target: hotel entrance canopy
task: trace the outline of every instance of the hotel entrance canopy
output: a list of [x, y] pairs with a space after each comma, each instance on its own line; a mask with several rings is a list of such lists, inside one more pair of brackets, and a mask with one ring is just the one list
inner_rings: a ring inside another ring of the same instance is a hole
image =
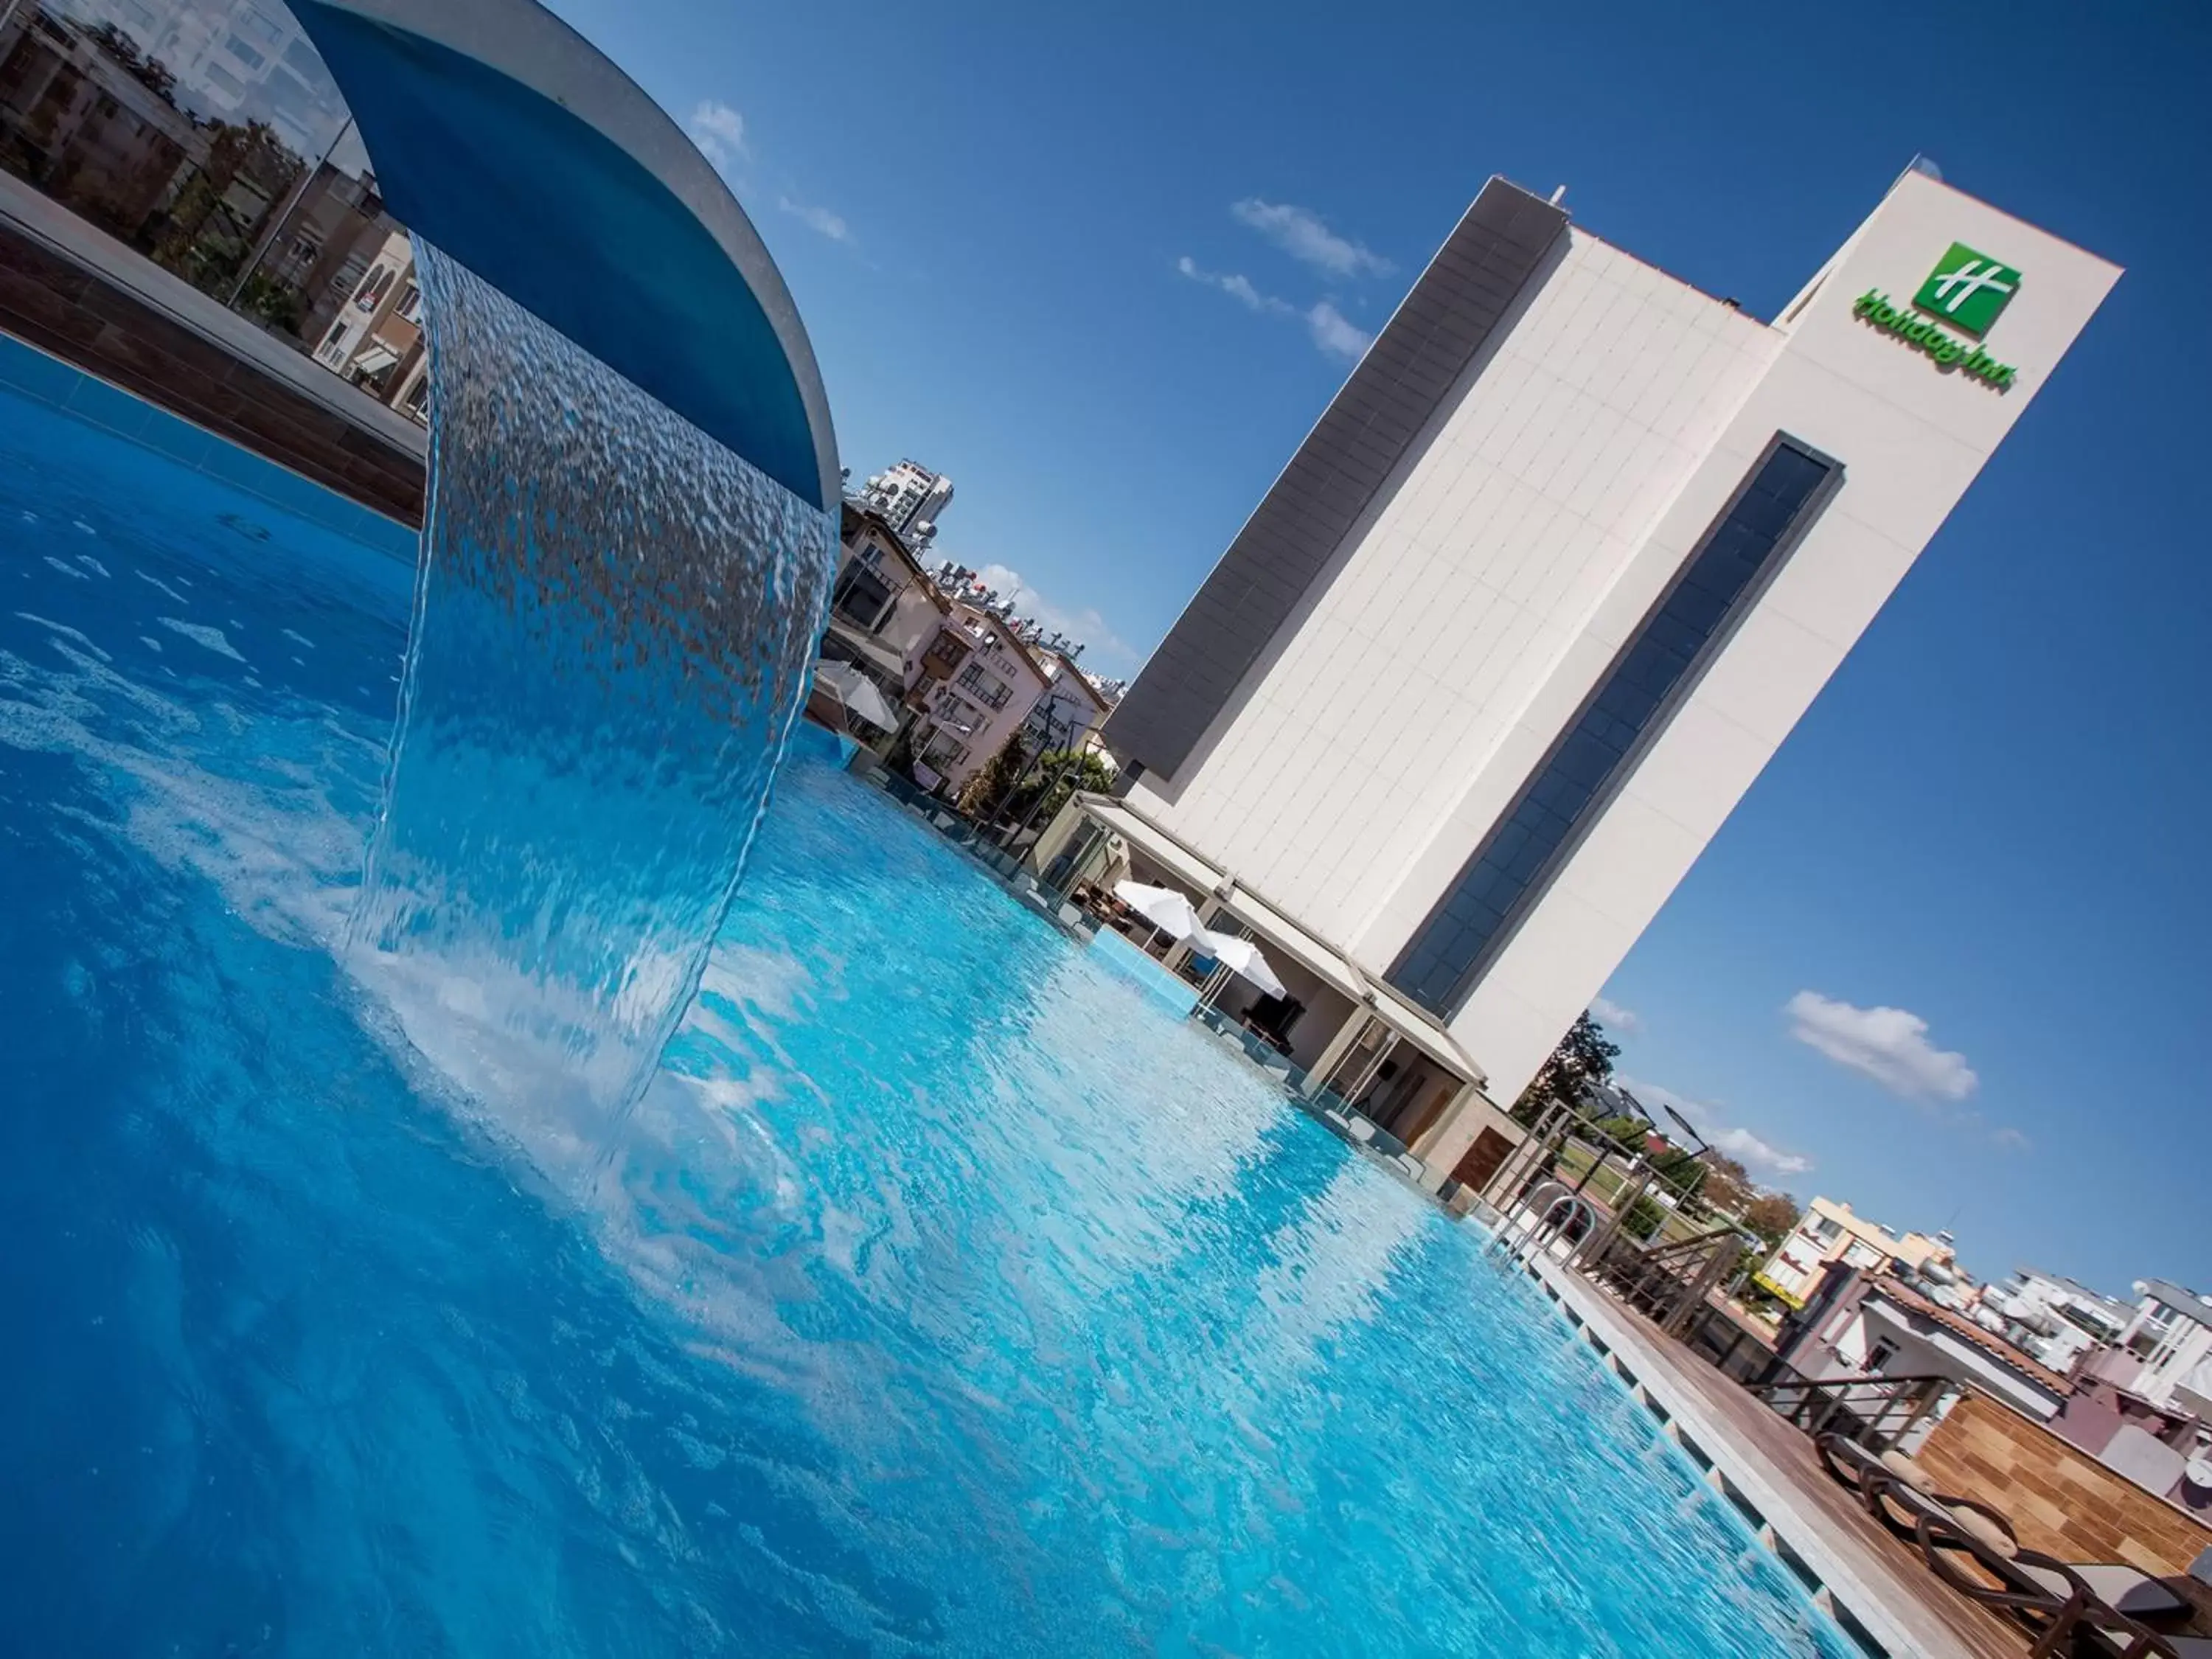
[[1483, 1072], [1431, 1016], [1409, 1003], [1324, 940], [1250, 890], [1239, 886], [1233, 874], [1218, 869], [1122, 801], [1085, 793], [1076, 797], [1079, 807], [1100, 827], [1120, 837], [1158, 868], [1200, 896], [1212, 896], [1268, 946], [1296, 962], [1357, 1007], [1364, 1007], [1426, 1056], [1460, 1078], [1480, 1086], [1487, 1081]]

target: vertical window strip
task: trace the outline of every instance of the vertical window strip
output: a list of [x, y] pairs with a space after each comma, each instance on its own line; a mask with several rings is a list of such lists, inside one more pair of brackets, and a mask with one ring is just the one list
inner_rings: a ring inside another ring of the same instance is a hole
[[1414, 935], [1386, 977], [1396, 988], [1431, 1012], [1449, 1018], [1560, 866], [1583, 828], [1626, 774], [1648, 730], [1656, 732], [1675, 699], [1726, 637], [1727, 627], [1811, 514], [1837, 466], [1784, 438], [1778, 440], [1668, 595], [1611, 668], [1601, 686]]

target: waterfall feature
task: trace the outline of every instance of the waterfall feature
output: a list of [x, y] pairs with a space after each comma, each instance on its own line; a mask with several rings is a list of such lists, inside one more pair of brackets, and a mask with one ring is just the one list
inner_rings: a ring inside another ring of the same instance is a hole
[[407, 1036], [447, 1078], [489, 1103], [538, 1150], [593, 1163], [611, 1126], [640, 1095], [694, 992], [744, 861], [804, 690], [830, 582], [836, 523], [418, 238], [432, 380], [428, 502], [385, 796], [348, 941], [351, 967], [392, 1009]]

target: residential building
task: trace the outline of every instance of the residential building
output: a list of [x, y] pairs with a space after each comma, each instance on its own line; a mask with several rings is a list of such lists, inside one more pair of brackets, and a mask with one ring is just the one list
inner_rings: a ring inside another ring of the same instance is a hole
[[[1982, 1327], [1969, 1313], [1929, 1293], [1931, 1287], [1901, 1277], [1897, 1261], [1864, 1267], [1840, 1259], [1824, 1266], [1803, 1307], [1787, 1322], [1777, 1352], [1801, 1374], [1815, 1381], [1845, 1376], [1942, 1377], [1956, 1385], [1950, 1396], [1968, 1385], [1980, 1389], [2039, 1422], [2050, 1424], [2058, 1418], [2073, 1389], [2070, 1380]], [[1931, 1413], [1929, 1426], [1948, 1404], [1940, 1400]]]
[[47, 8], [116, 25], [170, 72], [182, 103], [210, 120], [265, 122], [285, 147], [310, 158], [323, 154], [348, 118], [319, 55], [288, 7], [270, 0], [61, 0]]
[[241, 307], [296, 340], [305, 351], [321, 343], [392, 234], [402, 228], [386, 210], [373, 172], [351, 171], [325, 161], [307, 182], [281, 222], [273, 224], [251, 274], [258, 280], [241, 296]]
[[2088, 1367], [2097, 1376], [2154, 1406], [2175, 1408], [2212, 1422], [2212, 1300], [2171, 1281], [2148, 1279], [2133, 1286], [2140, 1301], [2114, 1347], [2099, 1354]]
[[315, 360], [413, 418], [427, 423], [429, 386], [426, 344], [422, 337], [421, 289], [416, 277], [411, 238], [403, 230], [392, 232], [314, 352]]
[[2082, 1357], [2097, 1348], [2118, 1344], [2136, 1310], [2065, 1278], [2023, 1266], [2003, 1285], [1991, 1285], [1984, 1293], [1976, 1316], [1986, 1325], [2055, 1371], [2070, 1374]]
[[207, 143], [188, 113], [178, 107], [159, 68], [149, 66], [112, 33], [32, 4], [0, 14], [0, 161], [113, 235], [133, 239], [176, 194], [180, 179], [207, 157]]
[[1089, 825], [1153, 859], [1327, 981], [1334, 994], [1304, 1010], [1331, 1064], [1363, 1043], [1419, 1045], [1467, 1086], [1447, 1112], [1420, 1123], [1415, 1152], [1440, 1181], [1488, 1133], [1510, 1139], [1502, 1115], [1645, 927], [2050, 376], [2120, 274], [2113, 265], [1917, 170], [1908, 171], [1771, 323], [1695, 289], [1571, 222], [1565, 208], [1496, 179], [1486, 186], [1234, 540], [1106, 725], [1127, 793], [1103, 806], [1079, 798], [1039, 845], [1049, 862]]
[[918, 552], [926, 549], [933, 539], [940, 514], [954, 496], [952, 481], [908, 459], [867, 479], [861, 496]]
[[1894, 1234], [1882, 1225], [1856, 1215], [1848, 1204], [1815, 1196], [1799, 1220], [1753, 1280], [1793, 1306], [1802, 1307], [1832, 1261], [1871, 1273], [1885, 1271], [1892, 1262], [1900, 1261], [1916, 1270], [1931, 1262], [1948, 1267], [1955, 1259], [1948, 1235]]
[[955, 598], [949, 621], [933, 647], [941, 661], [964, 645], [956, 666], [926, 693], [923, 716], [915, 731], [914, 776], [925, 787], [956, 795], [1018, 733], [1051, 683], [1044, 666], [1007, 620]]
[[1025, 739], [1042, 748], [1078, 749], [1093, 745], [1113, 705], [1103, 690], [1086, 676], [1066, 650], [1047, 646], [1031, 650], [1048, 676], [1048, 688], [1033, 708], [1024, 727]]
[[[833, 586], [830, 613], [819, 654], [827, 660], [851, 662], [869, 677], [895, 709], [907, 701], [908, 693], [930, 674], [926, 659], [951, 623], [952, 607], [886, 520], [872, 509], [849, 499], [842, 505], [841, 565]], [[948, 672], [966, 655], [965, 635], [960, 635], [957, 653], [948, 660], [946, 648], [939, 647], [933, 659]]]
[[[1872, 1398], [1859, 1379], [1885, 1377], [1918, 1391], [1925, 1413], [1905, 1443], [1914, 1449], [1969, 1392], [2002, 1404], [2065, 1443], [2024, 1439], [2010, 1457], [2017, 1473], [2085, 1457], [2197, 1522], [2212, 1521], [2212, 1429], [2202, 1413], [2204, 1377], [2193, 1388], [2185, 1379], [2205, 1363], [2200, 1344], [2212, 1340], [2188, 1303], [2212, 1319], [2212, 1307], [2183, 1289], [2152, 1280], [2141, 1309], [2130, 1309], [2068, 1279], [2023, 1268], [2008, 1285], [1981, 1291], [1930, 1261], [1917, 1273], [1900, 1260], [1875, 1268], [1829, 1262], [1803, 1308], [1786, 1321], [1777, 1353], [1798, 1373], [1814, 1381], [1855, 1379], [1847, 1400]], [[2136, 1347], [2102, 1348], [2095, 1333], [2112, 1329], [2114, 1315], [2124, 1316], [2124, 1331], [2143, 1339]], [[2062, 1326], [2074, 1336], [2053, 1342], [2045, 1323]], [[2064, 1489], [2045, 1468], [2044, 1488]], [[2063, 1307], [2046, 1322], [2033, 1316]]]

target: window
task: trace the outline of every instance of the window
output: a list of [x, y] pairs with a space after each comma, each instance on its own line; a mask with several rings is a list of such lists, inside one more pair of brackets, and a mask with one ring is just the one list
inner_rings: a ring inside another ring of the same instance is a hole
[[1711, 529], [1674, 586], [1613, 663], [1576, 721], [1565, 732], [1407, 945], [1386, 977], [1419, 1006], [1449, 1018], [1624, 780], [1649, 738], [1654, 738], [1816, 508], [1837, 465], [1779, 436], [1723, 515]]
[[1833, 1244], [1843, 1235], [1843, 1229], [1839, 1222], [1829, 1218], [1823, 1217], [1817, 1219], [1813, 1227], [1814, 1235], [1823, 1246]]
[[896, 596], [876, 572], [856, 561], [848, 565], [832, 596], [835, 611], [865, 630], [873, 631], [888, 617]]
[[1896, 1357], [1899, 1351], [1895, 1344], [1886, 1338], [1875, 1342], [1869, 1349], [1863, 1368], [1867, 1375], [1880, 1375]]
[[410, 323], [418, 323], [421, 313], [422, 295], [419, 286], [410, 282], [404, 291], [403, 296], [397, 308], [397, 314], [401, 319]]
[[226, 42], [226, 49], [233, 58], [250, 71], [260, 69], [267, 61], [264, 55], [235, 34], [232, 34]]

